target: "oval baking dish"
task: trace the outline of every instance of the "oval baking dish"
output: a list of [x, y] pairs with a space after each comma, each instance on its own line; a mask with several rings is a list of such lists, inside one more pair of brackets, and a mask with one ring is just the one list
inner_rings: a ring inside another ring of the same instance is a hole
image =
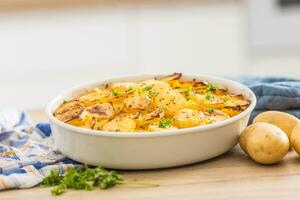
[[250, 89], [243, 85], [233, 81], [215, 77], [202, 75], [182, 75], [183, 80], [193, 80], [206, 81], [210, 83], [216, 84], [234, 94], [240, 94], [252, 102], [247, 109], [239, 114], [223, 121], [207, 125], [190, 128], [181, 129], [156, 132], [113, 132], [93, 130], [73, 126], [58, 120], [53, 116], [53, 112], [66, 100], [70, 100], [79, 95], [102, 84], [114, 82], [127, 81], [140, 81], [165, 75], [141, 75], [139, 76], [131, 76], [101, 81], [94, 83], [80, 86], [67, 91], [53, 99], [46, 107], [46, 114], [49, 119], [56, 147], [64, 154], [74, 160], [84, 163], [94, 165], [101, 165], [108, 168], [121, 169], [146, 169], [172, 167], [189, 164], [209, 159], [225, 153], [236, 145], [240, 133], [247, 125], [250, 115], [256, 104], [256, 98], [254, 94]]

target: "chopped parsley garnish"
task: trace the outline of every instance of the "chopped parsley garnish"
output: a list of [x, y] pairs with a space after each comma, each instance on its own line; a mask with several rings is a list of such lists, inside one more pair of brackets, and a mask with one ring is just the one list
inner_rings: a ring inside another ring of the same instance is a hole
[[145, 182], [139, 181], [128, 181], [114, 171], [108, 171], [101, 167], [91, 168], [87, 167], [89, 166], [85, 166], [81, 168], [71, 168], [67, 170], [64, 174], [60, 174], [55, 171], [51, 171], [50, 175], [44, 178], [41, 185], [46, 187], [50, 187], [55, 186], [50, 192], [54, 195], [60, 195], [64, 193], [69, 189], [83, 190], [87, 190], [89, 191], [94, 189], [94, 187], [98, 187], [101, 189], [105, 189], [121, 184], [134, 184], [150, 186], [160, 186], [156, 183]]
[[121, 93], [117, 91], [112, 91], [112, 95], [115, 96], [119, 95]]
[[212, 93], [208, 92], [209, 93], [206, 93], [205, 97], [206, 99], [211, 101], [212, 99], [213, 101], [213, 97]]
[[206, 89], [208, 90], [206, 91], [215, 91], [219, 89], [219, 86], [211, 84], [208, 84]]
[[191, 88], [185, 88], [183, 91], [185, 95], [191, 95], [189, 94], [193, 91], [192, 90]]
[[144, 91], [148, 91], [152, 89], [152, 87], [151, 86], [147, 86], [143, 88]]
[[127, 90], [124, 92], [129, 92], [133, 90], [134, 88], [131, 86], [129, 86]]
[[214, 109], [210, 108], [209, 109], [208, 107], [207, 112], [210, 113], [214, 112]]
[[168, 127], [172, 125], [172, 121], [169, 119], [164, 119], [160, 121], [159, 124], [159, 128], [164, 128]]
[[159, 94], [150, 90], [148, 92], [148, 96], [152, 98], [157, 96]]

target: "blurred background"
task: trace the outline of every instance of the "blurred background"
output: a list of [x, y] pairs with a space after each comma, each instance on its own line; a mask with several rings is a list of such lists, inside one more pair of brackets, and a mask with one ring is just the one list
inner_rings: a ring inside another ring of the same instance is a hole
[[61, 91], [72, 86], [91, 81], [121, 75], [135, 74], [180, 72], [194, 74], [207, 74], [221, 76], [239, 76], [243, 75], [300, 77], [300, 0], [0, 0], [0, 106], [11, 107], [18, 107], [24, 109], [42, 109], [48, 101]]

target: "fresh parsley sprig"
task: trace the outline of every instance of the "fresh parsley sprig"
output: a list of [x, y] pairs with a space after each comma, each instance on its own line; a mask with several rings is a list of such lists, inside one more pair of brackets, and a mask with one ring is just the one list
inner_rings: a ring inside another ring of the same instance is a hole
[[219, 90], [219, 86], [211, 84], [208, 84], [206, 89], [208, 90], [206, 91], [214, 91]]
[[56, 186], [50, 191], [54, 195], [60, 195], [64, 193], [69, 189], [84, 190], [93, 190], [95, 186], [101, 189], [106, 189], [112, 187], [116, 185], [125, 184], [133, 184], [151, 186], [159, 186], [159, 183], [146, 182], [133, 180], [133, 181], [126, 180], [120, 175], [115, 172], [117, 171], [110, 171], [106, 170], [102, 167], [91, 168], [87, 166], [80, 168], [71, 168], [67, 170], [64, 174], [60, 174], [55, 171], [51, 171], [50, 175], [44, 178], [41, 185], [47, 187], [51, 187]]

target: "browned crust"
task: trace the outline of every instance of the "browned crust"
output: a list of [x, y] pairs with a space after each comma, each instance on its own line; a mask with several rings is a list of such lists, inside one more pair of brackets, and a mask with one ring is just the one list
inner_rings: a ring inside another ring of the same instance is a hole
[[84, 106], [81, 102], [77, 101], [72, 101], [65, 103], [58, 108], [54, 113], [54, 116], [61, 121], [66, 122], [67, 122], [78, 117], [83, 111], [84, 110]]
[[182, 73], [175, 73], [177, 72], [174, 73], [170, 75], [165, 76], [161, 78], [159, 78], [159, 80], [166, 81], [178, 80], [179, 79], [182, 77]]

